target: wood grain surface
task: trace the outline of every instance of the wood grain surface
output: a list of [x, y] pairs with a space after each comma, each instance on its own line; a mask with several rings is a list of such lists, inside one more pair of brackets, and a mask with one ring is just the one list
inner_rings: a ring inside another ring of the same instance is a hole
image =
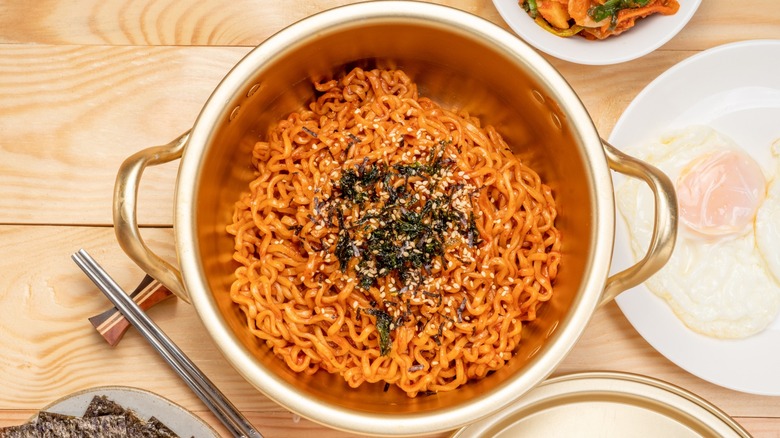
[[[132, 328], [117, 347], [109, 347], [86, 319], [106, 309], [109, 304], [70, 260], [70, 254], [84, 247], [127, 289], [132, 290], [143, 275], [118, 246], [112, 226], [112, 194], [117, 168], [126, 157], [149, 146], [166, 143], [190, 128], [209, 95], [229, 69], [253, 47], [287, 25], [322, 10], [352, 2], [342, 0], [288, 1], [100, 0], [5, 1], [0, 6], [0, 273], [0, 426], [20, 424], [42, 408], [65, 395], [88, 387], [117, 384], [149, 389], [184, 406], [225, 434], [226, 430]], [[755, 0], [745, 8], [726, 0], [705, 0], [687, 27], [662, 48], [638, 60], [612, 66], [582, 66], [548, 57], [581, 97], [603, 137], [607, 137], [626, 106], [656, 76], [683, 59], [719, 44], [748, 39], [780, 38], [780, 3], [775, 0]], [[579, 342], [554, 374], [593, 370], [615, 370], [647, 375], [679, 385], [713, 402], [758, 437], [780, 437], [780, 397], [763, 397], [735, 392], [695, 378], [663, 357], [640, 337], [613, 302], [597, 311]], [[208, 337], [193, 307], [172, 298], [151, 309], [148, 313], [267, 437], [351, 436], [299, 418], [260, 394], [231, 368]], [[149, 169], [141, 183], [139, 214], [144, 236], [155, 251], [175, 264], [172, 224], [173, 197], [177, 168], [176, 162]], [[508, 29], [489, 0], [446, 0], [439, 2], [480, 15]], [[145, 362], [144, 373], [137, 372], [139, 361]]]

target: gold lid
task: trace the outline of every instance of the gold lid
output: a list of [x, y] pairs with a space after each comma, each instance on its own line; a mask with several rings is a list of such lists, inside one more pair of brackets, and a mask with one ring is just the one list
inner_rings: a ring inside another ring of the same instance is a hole
[[674, 385], [644, 376], [614, 372], [587, 372], [560, 376], [549, 379], [525, 395], [517, 402], [495, 415], [465, 427], [455, 433], [452, 438], [468, 438], [481, 437], [502, 438], [543, 437], [547, 438], [570, 437], [643, 437], [647, 436], [678, 437], [750, 437], [749, 433], [725, 413], [707, 401]]

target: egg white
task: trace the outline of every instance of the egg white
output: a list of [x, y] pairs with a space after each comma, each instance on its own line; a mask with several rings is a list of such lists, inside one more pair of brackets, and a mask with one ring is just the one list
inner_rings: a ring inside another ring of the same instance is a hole
[[[743, 338], [762, 331], [776, 318], [780, 307], [780, 275], [772, 275], [762, 253], [773, 253], [777, 266], [776, 274], [780, 274], [780, 257], [770, 250], [780, 247], [780, 184], [775, 180], [772, 189], [773, 195], [764, 200], [757, 215], [756, 224], [760, 225], [761, 247], [767, 250], [759, 251], [754, 228], [749, 226], [741, 232], [725, 236], [711, 237], [700, 235], [681, 225], [671, 259], [661, 270], [644, 283], [647, 288], [666, 301], [675, 314], [691, 329], [702, 334], [719, 338]], [[707, 127], [695, 126], [668, 134], [655, 141], [627, 151], [628, 153], [657, 167], [675, 181], [686, 166], [699, 157], [728, 148], [739, 148], [730, 139]], [[632, 251], [638, 259], [646, 251], [653, 228], [654, 206], [652, 192], [636, 180], [627, 180], [616, 189], [617, 203], [629, 231]], [[771, 175], [765, 175], [769, 181]]]

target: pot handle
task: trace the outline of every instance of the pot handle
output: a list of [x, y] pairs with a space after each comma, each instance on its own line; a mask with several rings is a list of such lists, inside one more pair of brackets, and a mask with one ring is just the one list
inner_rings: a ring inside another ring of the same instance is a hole
[[655, 204], [654, 226], [648, 250], [643, 258], [632, 266], [611, 276], [607, 279], [600, 306], [612, 300], [620, 293], [638, 285], [660, 270], [670, 258], [676, 241], [678, 220], [678, 206], [674, 186], [668, 176], [658, 169], [644, 162], [623, 153], [602, 139], [602, 143], [610, 168], [615, 171], [645, 181], [653, 192]]
[[180, 271], [151, 251], [145, 243], [140, 233], [137, 218], [137, 202], [138, 190], [142, 174], [146, 167], [165, 163], [181, 158], [189, 137], [190, 132], [188, 131], [166, 145], [152, 147], [138, 152], [126, 159], [119, 168], [114, 189], [113, 212], [113, 220], [117, 239], [121, 247], [130, 258], [148, 274], [160, 282], [173, 293], [186, 302], [190, 302], [189, 296], [185, 288]]

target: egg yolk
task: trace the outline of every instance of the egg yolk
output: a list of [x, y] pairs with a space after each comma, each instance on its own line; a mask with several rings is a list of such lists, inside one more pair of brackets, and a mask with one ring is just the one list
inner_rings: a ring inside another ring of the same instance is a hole
[[747, 154], [738, 150], [729, 150], [712, 153], [696, 160], [681, 173], [676, 185], [679, 207], [680, 221], [699, 233], [710, 235], [721, 235], [739, 232], [752, 223], [757, 212], [766, 195], [766, 181], [760, 166]]

